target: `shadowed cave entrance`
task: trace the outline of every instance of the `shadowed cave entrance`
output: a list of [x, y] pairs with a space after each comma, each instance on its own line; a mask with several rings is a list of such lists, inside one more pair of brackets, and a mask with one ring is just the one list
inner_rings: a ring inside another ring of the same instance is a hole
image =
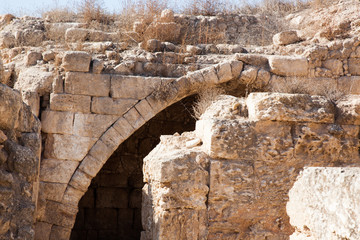
[[168, 135], [176, 132], [181, 133], [185, 131], [191, 131], [195, 129], [195, 120], [192, 116], [192, 108], [195, 98], [194, 96], [190, 96], [170, 106], [158, 114], [150, 120], [119, 146], [93, 180], [88, 190], [79, 203], [79, 210], [74, 227], [71, 234], [70, 240], [90, 240], [94, 239], [109, 240], [127, 240], [140, 239], [140, 235], [142, 230], [141, 221], [141, 204], [143, 181], [142, 167], [143, 163], [143, 158], [159, 143], [161, 135]]

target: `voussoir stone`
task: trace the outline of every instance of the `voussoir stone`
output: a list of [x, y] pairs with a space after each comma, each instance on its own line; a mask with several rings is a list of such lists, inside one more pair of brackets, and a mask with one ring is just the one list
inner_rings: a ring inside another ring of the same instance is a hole
[[69, 51], [67, 52], [66, 52], [63, 58], [63, 62], [62, 66], [64, 67], [65, 71], [86, 72], [88, 72], [90, 67], [91, 57], [89, 53], [81, 51]]
[[272, 74], [273, 73], [283, 76], [307, 76], [309, 68], [308, 64], [308, 60], [304, 57], [286, 56], [270, 56], [269, 59], [269, 63]]
[[253, 120], [264, 120], [287, 121], [315, 122], [322, 123], [333, 123], [334, 119], [335, 109], [332, 103], [324, 97], [316, 95], [311, 96], [306, 94], [296, 94], [274, 93], [251, 93], [246, 101], [247, 103], [249, 114], [249, 118]]

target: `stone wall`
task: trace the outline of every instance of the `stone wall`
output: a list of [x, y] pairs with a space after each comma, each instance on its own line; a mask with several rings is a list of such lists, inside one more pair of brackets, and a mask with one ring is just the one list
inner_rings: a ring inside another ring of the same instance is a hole
[[[220, 96], [217, 102], [208, 108], [196, 125], [196, 131], [178, 136], [162, 136], [161, 142], [144, 160], [144, 178], [142, 219], [144, 230], [141, 239], [288, 239], [295, 229], [290, 223], [295, 223], [298, 227], [296, 212], [290, 215], [295, 219], [290, 222], [286, 209], [290, 190], [296, 180], [299, 173], [304, 167], [342, 167], [346, 166], [359, 167], [359, 153], [358, 96], [349, 96], [335, 105], [324, 97], [298, 94], [252, 93], [246, 99], [227, 96]], [[306, 224], [307, 228], [315, 232], [314, 224]], [[359, 232], [350, 225], [343, 228]], [[336, 240], [348, 236], [338, 233]], [[351, 215], [351, 211], [346, 207], [345, 213]], [[333, 212], [335, 220], [338, 214]], [[333, 223], [326, 222], [327, 227]]]
[[20, 93], [0, 83], [0, 239], [33, 239], [35, 233], [34, 229], [36, 206], [38, 194], [39, 182], [39, 172], [41, 147], [40, 124], [38, 119], [32, 115], [30, 108], [23, 103], [21, 97]]
[[79, 210], [75, 224], [70, 239], [74, 240], [94, 238], [95, 239], [122, 239], [126, 240], [139, 239], [142, 230], [141, 217], [141, 208], [143, 180], [142, 168], [143, 164], [143, 159], [159, 142], [160, 135], [193, 130], [195, 127], [195, 121], [191, 114], [191, 108], [195, 97], [188, 97], [164, 110], [148, 122], [138, 130], [129, 138], [119, 146], [93, 180], [87, 191], [79, 203]]

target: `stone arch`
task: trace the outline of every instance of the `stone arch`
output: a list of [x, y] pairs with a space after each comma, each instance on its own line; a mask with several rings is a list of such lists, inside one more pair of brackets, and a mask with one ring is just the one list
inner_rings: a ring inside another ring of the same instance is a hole
[[[77, 206], [79, 201], [86, 191], [92, 179], [100, 170], [107, 160], [118, 147], [123, 142], [145, 123], [165, 108], [182, 99], [195, 93], [205, 86], [220, 84], [239, 77], [243, 68], [243, 63], [239, 61], [228, 61], [194, 72], [174, 80], [159, 81], [150, 94], [140, 99], [122, 115], [115, 115], [92, 116], [91, 119], [101, 117], [93, 122], [107, 122], [97, 129], [95, 124], [90, 126], [95, 134], [84, 137], [68, 134], [80, 130], [72, 128], [76, 125], [75, 115], [77, 111], [88, 108], [84, 102], [94, 101], [93, 96], [86, 96], [87, 92], [77, 92], [77, 88], [65, 81], [65, 94], [59, 94], [60, 101], [66, 99], [72, 103], [68, 109], [61, 109], [57, 112], [47, 113], [43, 116], [43, 131], [50, 133], [46, 141], [44, 158], [41, 164], [40, 178], [41, 182], [39, 207], [37, 215], [36, 232], [36, 239], [68, 239], [78, 210]], [[86, 89], [103, 87], [106, 95], [106, 87], [110, 88], [110, 76], [107, 82], [100, 75], [96, 75], [96, 80], [92, 82], [93, 86], [87, 86]], [[67, 154], [60, 151], [63, 147], [71, 150]], [[77, 126], [81, 128], [86, 127], [86, 119], [82, 120], [82, 125]], [[78, 84], [83, 81], [75, 77], [74, 81]], [[66, 122], [72, 125], [71, 129], [66, 127]], [[59, 162], [56, 156], [65, 160]], [[61, 133], [66, 135], [56, 135], [51, 133]], [[58, 144], [57, 148], [52, 148], [53, 144]], [[86, 110], [88, 116], [93, 114]], [[74, 161], [66, 161], [70, 157]], [[48, 117], [52, 113], [54, 118]], [[55, 121], [60, 124], [53, 123], [51, 119]], [[84, 116], [79, 114], [79, 118]], [[58, 141], [58, 137], [63, 138]], [[124, 104], [120, 102], [115, 104]], [[48, 128], [56, 128], [51, 130]]]

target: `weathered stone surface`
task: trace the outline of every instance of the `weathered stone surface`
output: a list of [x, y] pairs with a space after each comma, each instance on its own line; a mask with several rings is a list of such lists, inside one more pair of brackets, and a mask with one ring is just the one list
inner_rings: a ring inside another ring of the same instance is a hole
[[136, 104], [135, 107], [138, 112], [143, 118], [146, 121], [150, 120], [150, 119], [156, 115], [156, 113], [152, 108], [146, 99], [144, 99]]
[[339, 100], [336, 105], [337, 109], [337, 115], [336, 122], [339, 124], [349, 124], [360, 125], [360, 97], [357, 95], [349, 95]]
[[303, 57], [283, 56], [270, 56], [269, 59], [269, 63], [272, 74], [273, 73], [283, 76], [307, 76], [309, 68], [307, 59]]
[[291, 30], [287, 31], [285, 31], [278, 33], [273, 36], [273, 43], [276, 45], [286, 45], [290, 44], [295, 43], [301, 40], [297, 33], [297, 31]]
[[134, 129], [137, 129], [145, 123], [145, 121], [144, 119], [139, 113], [136, 109], [137, 108], [133, 107], [128, 112], [124, 114], [124, 117], [128, 122]]
[[353, 75], [360, 75], [360, 59], [358, 58], [350, 58], [348, 61], [349, 69], [349, 73]]
[[138, 100], [134, 99], [128, 99], [124, 98], [116, 99], [108, 97], [95, 97], [92, 99], [91, 110], [92, 112], [100, 114], [119, 115], [121, 115], [127, 111], [133, 106], [137, 103]]
[[68, 183], [79, 163], [76, 161], [61, 160], [53, 159], [43, 159], [42, 162], [40, 172], [40, 180], [42, 181], [56, 183]]
[[56, 111], [60, 111], [79, 112], [88, 113], [90, 112], [91, 98], [90, 96], [77, 95], [67, 94], [51, 94], [50, 97], [50, 109]]
[[357, 149], [359, 142], [357, 137], [359, 132], [359, 127], [350, 125], [328, 125], [311, 123], [305, 124], [299, 124], [294, 129], [295, 134], [294, 141], [294, 157], [301, 159], [311, 160], [312, 166], [333, 166], [341, 163], [346, 164], [357, 163], [359, 156]]
[[118, 117], [116, 116], [107, 115], [93, 114], [88, 114], [76, 113], [74, 118], [73, 133], [73, 134], [78, 136], [94, 138], [98, 138], [115, 122]]
[[89, 30], [88, 29], [78, 28], [68, 28], [65, 33], [65, 40], [68, 42], [84, 42], [88, 36], [89, 32]]
[[27, 54], [26, 65], [29, 66], [36, 65], [38, 60], [42, 60], [42, 54], [40, 52], [32, 51]]
[[70, 52], [66, 52], [63, 58], [63, 62], [62, 66], [64, 67], [65, 71], [84, 72], [88, 72], [90, 67], [91, 57], [91, 55], [86, 52], [80, 51], [68, 51]]
[[67, 93], [80, 95], [101, 96], [105, 97], [109, 96], [110, 88], [110, 75], [101, 74], [103, 75], [87, 73], [78, 73], [70, 72], [66, 74], [65, 83], [65, 92]]
[[79, 169], [83, 171], [89, 175], [93, 177], [94, 178], [101, 168], [103, 166], [104, 162], [99, 160], [95, 158], [90, 155], [87, 155], [81, 163], [79, 167]]
[[41, 115], [42, 131], [46, 133], [56, 133], [67, 134], [71, 134], [73, 133], [74, 113], [70, 112], [64, 112], [45, 110], [47, 111], [43, 111]]
[[114, 98], [121, 98], [138, 99], [142, 99], [146, 97], [155, 90], [155, 86], [161, 82], [161, 78], [152, 77], [152, 78], [143, 77], [137, 76], [125, 76], [115, 75], [111, 77], [111, 96]]
[[83, 137], [79, 136], [71, 135], [49, 134], [47, 137], [45, 144], [45, 150], [44, 154], [45, 158], [51, 158], [69, 160], [80, 161], [84, 158], [88, 151], [96, 141], [96, 138]]
[[41, 221], [57, 225], [58, 226], [68, 227], [72, 227], [73, 223], [74, 223], [77, 211], [78, 211], [76, 206], [66, 205], [61, 203], [49, 201], [47, 201], [46, 206], [46, 212], [42, 219], [39, 220]]
[[217, 75], [220, 83], [226, 82], [232, 79], [233, 77], [232, 73], [231, 64], [230, 62], [226, 62], [219, 64], [217, 67]]
[[359, 178], [360, 168], [322, 168], [320, 167], [316, 168], [308, 167], [302, 172], [289, 193], [290, 200], [287, 204], [287, 212], [290, 217], [290, 223], [296, 228], [296, 232], [290, 238], [295, 240], [300, 239], [358, 239], [360, 236], [360, 232], [356, 223], [359, 222], [360, 217], [359, 212], [359, 196], [360, 192], [359, 183]]
[[344, 77], [340, 77], [337, 82], [337, 86], [338, 92], [340, 95], [340, 96], [346, 94], [360, 94], [360, 76], [353, 76], [349, 77], [345, 76]]
[[130, 136], [135, 130], [133, 126], [123, 117], [120, 117], [113, 126], [122, 136], [126, 138]]
[[335, 59], [330, 59], [323, 62], [323, 66], [328, 69], [331, 70], [332, 74], [339, 76], [343, 75], [343, 65], [342, 61]]
[[253, 120], [266, 120], [289, 121], [317, 122], [322, 123], [333, 123], [335, 110], [333, 105], [324, 97], [318, 96], [313, 96], [302, 94], [292, 94], [270, 93], [251, 93], [246, 101], [247, 103], [249, 114], [249, 118]]
[[[48, 182], [40, 182], [39, 191], [41, 194], [41, 198], [43, 198], [47, 200], [50, 200], [60, 202], [65, 191], [67, 186], [67, 181], [66, 183]], [[52, 171], [57, 171], [60, 167], [61, 169], [60, 162], [57, 166], [53, 163], [55, 162], [50, 163], [45, 160], [44, 175], [50, 174], [48, 173]], [[71, 167], [70, 166], [66, 166], [66, 170], [70, 170], [69, 172], [71, 172]], [[49, 176], [41, 176], [47, 178], [54, 179], [54, 178], [48, 175]], [[62, 168], [59, 172], [64, 174]]]
[[18, 124], [19, 112], [21, 108], [21, 97], [19, 93], [8, 87], [6, 85], [0, 84], [0, 89], [1, 93], [0, 98], [0, 116], [1, 114], [0, 123], [0, 128], [5, 129], [11, 129], [15, 128]]

